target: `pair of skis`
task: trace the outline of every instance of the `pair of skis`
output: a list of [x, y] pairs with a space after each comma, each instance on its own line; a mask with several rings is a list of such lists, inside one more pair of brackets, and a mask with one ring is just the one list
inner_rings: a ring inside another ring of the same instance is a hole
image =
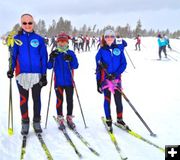
[[[124, 128], [123, 126], [116, 124], [118, 123], [112, 123], [117, 127], [122, 129], [122, 130], [126, 132], [132, 136], [134, 136], [134, 137], [147, 143], [148, 144], [149, 144], [163, 152], [165, 152], [165, 149], [161, 147], [147, 139], [135, 132], [128, 128]], [[103, 123], [104, 124], [107, 131], [111, 139], [111, 140], [115, 146], [116, 149], [120, 156], [121, 160], [127, 160], [128, 158], [123, 156], [120, 148], [118, 145], [117, 141], [113, 132], [110, 132], [107, 127], [105, 118], [103, 117], [101, 118]]]
[[[53, 159], [49, 150], [46, 144], [45, 143], [45, 142], [41, 134], [40, 133], [36, 133], [36, 135], [42, 147], [42, 148], [44, 151], [48, 160], [53, 160]], [[27, 136], [28, 135], [24, 135], [23, 137], [21, 149], [21, 153], [20, 160], [24, 160], [24, 158], [26, 151]]]
[[[75, 127], [75, 129], [71, 129], [72, 131], [81, 141], [91, 152], [97, 156], [99, 156], [99, 153], [93, 149], [90, 145], [84, 138], [76, 129]], [[69, 143], [73, 148], [75, 152], [78, 156], [80, 158], [82, 158], [82, 154], [80, 153], [75, 145], [71, 139], [66, 129], [60, 129]], [[53, 117], [57, 124], [58, 124], [57, 118], [54, 116]]]

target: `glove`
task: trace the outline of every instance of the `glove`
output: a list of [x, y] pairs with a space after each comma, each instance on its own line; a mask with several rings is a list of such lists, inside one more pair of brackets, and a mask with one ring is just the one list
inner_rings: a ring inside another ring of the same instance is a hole
[[116, 74], [108, 74], [107, 77], [108, 80], [114, 80], [116, 76], [114, 75]]
[[71, 62], [73, 58], [72, 57], [72, 56], [68, 54], [64, 54], [64, 60], [67, 62]]
[[55, 50], [51, 52], [50, 55], [50, 60], [53, 61], [55, 57], [56, 58], [59, 54], [60, 53], [56, 50]]
[[101, 94], [102, 94], [101, 85], [100, 81], [97, 81], [97, 91]]
[[42, 76], [39, 82], [39, 85], [42, 87], [47, 85], [47, 80], [46, 75], [42, 75]]
[[9, 78], [13, 78], [14, 76], [12, 69], [11, 71], [10, 69], [7, 73], [7, 77]]

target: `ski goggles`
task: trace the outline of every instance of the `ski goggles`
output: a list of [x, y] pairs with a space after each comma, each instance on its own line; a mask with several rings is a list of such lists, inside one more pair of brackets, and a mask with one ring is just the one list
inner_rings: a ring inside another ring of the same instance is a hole
[[107, 35], [106, 34], [105, 39], [110, 38], [114, 39], [116, 37], [112, 35]]

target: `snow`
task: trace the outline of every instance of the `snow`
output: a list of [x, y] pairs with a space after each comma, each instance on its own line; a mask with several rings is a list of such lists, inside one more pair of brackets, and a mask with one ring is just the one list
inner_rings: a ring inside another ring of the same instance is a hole
[[[135, 40], [131, 39], [124, 39], [129, 43], [126, 49], [136, 68], [134, 69], [126, 53], [126, 56], [128, 64], [127, 68], [122, 77], [123, 91], [151, 129], [158, 136], [155, 138], [150, 136], [147, 130], [138, 118], [125, 100], [123, 100], [124, 112], [124, 120], [133, 130], [161, 147], [165, 147], [165, 145], [176, 145], [180, 144], [180, 127], [178, 123], [180, 120], [180, 108], [179, 110], [180, 100], [179, 96], [180, 94], [180, 74], [179, 70], [180, 66], [180, 54], [168, 50], [168, 55], [178, 60], [176, 61], [170, 58], [170, 60], [157, 61], [158, 53], [157, 39], [152, 37], [142, 37], [142, 51], [134, 51]], [[104, 116], [103, 103], [103, 96], [96, 91], [95, 68], [95, 56], [97, 51], [94, 47], [91, 52], [77, 53], [80, 68], [75, 71], [75, 80], [86, 123], [89, 128], [85, 129], [77, 99], [74, 93], [74, 120], [77, 126], [77, 129], [96, 151], [100, 153], [100, 158], [91, 153], [85, 145], [68, 129], [69, 134], [77, 148], [83, 156], [84, 160], [118, 160], [120, 158], [105, 129], [100, 118]], [[6, 46], [3, 46], [0, 40], [0, 46], [1, 50], [0, 57], [0, 86], [1, 90], [0, 95], [1, 99], [0, 118], [0, 146], [1, 160], [15, 159], [20, 159], [20, 150], [22, 138], [20, 134], [21, 124], [21, 120], [19, 104], [19, 95], [15, 81], [13, 78], [13, 102], [14, 124], [14, 136], [9, 136], [7, 131], [8, 113], [9, 79], [5, 76], [8, 69], [8, 58], [9, 54]], [[43, 138], [54, 159], [55, 160], [65, 160], [69, 159], [78, 160], [78, 157], [61, 132], [57, 129], [57, 125], [52, 117], [56, 112], [55, 108], [56, 100], [54, 89], [53, 88], [52, 93], [47, 129], [43, 129]], [[131, 136], [130, 135], [114, 126], [114, 133], [116, 137], [123, 154], [127, 156], [129, 160], [164, 160], [165, 154], [156, 148]], [[46, 156], [31, 127], [28, 138], [25, 159], [28, 160], [45, 160]], [[46, 116], [51, 74], [52, 70], [47, 70], [49, 84], [42, 89], [42, 127], [44, 128]], [[171, 45], [175, 50], [180, 51], [179, 45], [180, 41], [176, 39], [171, 39]], [[114, 101], [112, 97], [112, 104], [111, 106], [113, 119], [116, 120], [116, 114]], [[30, 93], [29, 106], [29, 114], [32, 121], [32, 99]], [[64, 115], [66, 115], [66, 104], [64, 100]], [[164, 56], [162, 52], [162, 57]]]

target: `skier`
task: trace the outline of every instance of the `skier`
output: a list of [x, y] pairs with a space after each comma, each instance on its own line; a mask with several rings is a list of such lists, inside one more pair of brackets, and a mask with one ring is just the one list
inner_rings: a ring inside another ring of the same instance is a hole
[[47, 65], [47, 53], [46, 46], [44, 42], [44, 38], [40, 36], [34, 32], [34, 27], [35, 23], [32, 15], [28, 14], [23, 14], [21, 17], [21, 28], [18, 33], [15, 37], [15, 39], [19, 39], [22, 43], [22, 44], [23, 45], [19, 46], [15, 43], [14, 44], [12, 54], [12, 69], [10, 69], [7, 73], [8, 78], [13, 78], [14, 74], [14, 70], [16, 73], [16, 80], [20, 95], [20, 107], [22, 119], [22, 125], [21, 134], [23, 135], [27, 135], [29, 131], [29, 122], [30, 122], [28, 110], [28, 105], [29, 89], [32, 89], [32, 96], [34, 105], [33, 106], [34, 113], [33, 116], [33, 127], [36, 133], [41, 133], [42, 131], [40, 123], [41, 117], [41, 98], [40, 94], [41, 92], [41, 88], [46, 85], [47, 85], [46, 73]]
[[161, 60], [161, 52], [163, 51], [166, 59], [167, 57], [166, 48], [167, 42], [165, 38], [161, 36], [163, 35], [159, 34], [158, 35], [158, 40], [159, 50], [158, 54], [159, 52], [159, 60]]
[[137, 50], [137, 45], [138, 47], [140, 52], [141, 49], [140, 48], [141, 40], [140, 35], [136, 35], [138, 36], [135, 38], [137, 40], [135, 46], [135, 50]]
[[163, 36], [166, 41], [167, 41], [167, 45], [170, 50], [172, 50], [169, 39], [169, 37], [164, 34]]
[[90, 51], [90, 38], [87, 34], [85, 37], [85, 49], [86, 53], [88, 51]]
[[64, 122], [63, 111], [63, 91], [65, 90], [66, 95], [67, 107], [67, 114], [66, 118], [68, 126], [72, 129], [76, 128], [75, 127], [75, 125], [73, 121], [72, 122], [73, 115], [72, 117], [73, 107], [73, 93], [74, 89], [73, 84], [73, 77], [74, 69], [78, 69], [78, 61], [74, 52], [75, 51], [69, 50], [68, 39], [69, 41], [69, 37], [66, 33], [62, 33], [58, 35], [57, 40], [57, 49], [53, 51], [50, 55], [49, 61], [48, 64], [48, 69], [52, 69], [54, 65], [55, 79], [55, 89], [57, 100], [56, 108], [57, 112], [57, 118], [59, 122], [59, 126], [60, 130], [65, 128]]
[[[126, 68], [127, 63], [124, 54], [124, 49], [127, 45], [127, 44], [124, 40], [124, 43], [118, 45], [114, 43], [115, 39], [115, 34], [113, 30], [109, 29], [107, 30], [106, 30], [103, 37], [102, 38], [102, 45], [98, 52], [96, 56], [96, 69], [97, 77], [96, 75], [97, 83], [97, 91], [100, 93], [104, 93], [104, 108], [106, 119], [106, 123], [110, 132], [112, 132], [112, 120], [110, 107], [111, 97], [111, 92], [113, 93], [114, 91], [114, 97], [116, 106], [117, 118], [117, 122], [118, 124], [124, 126], [122, 127], [127, 127], [127, 126], [123, 120], [123, 113], [122, 98], [120, 92], [117, 90], [121, 88], [121, 75], [124, 71]], [[114, 85], [114, 90], [111, 90], [111, 88], [107, 88], [108, 83], [110, 83]]]

